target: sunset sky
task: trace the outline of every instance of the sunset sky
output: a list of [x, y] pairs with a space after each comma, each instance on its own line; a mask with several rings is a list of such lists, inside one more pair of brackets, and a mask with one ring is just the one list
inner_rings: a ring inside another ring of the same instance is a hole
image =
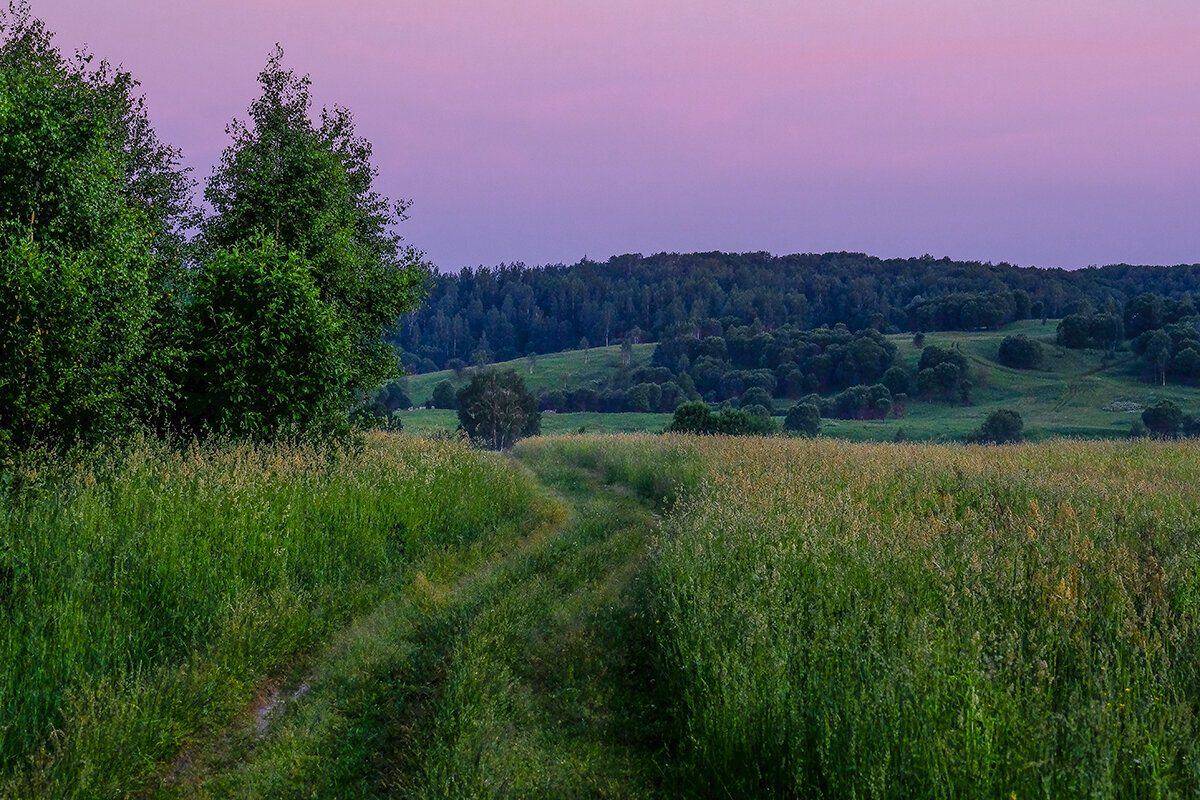
[[159, 136], [182, 150], [202, 181], [228, 141], [223, 128], [257, 96], [256, 76], [277, 41], [284, 47], [288, 67], [311, 75], [317, 104], [347, 106], [373, 148], [382, 192], [415, 201], [403, 234], [443, 270], [499, 262], [554, 263], [631, 252], [726, 250], [782, 253], [851, 250], [887, 257], [922, 255], [1071, 268], [1106, 263], [1200, 263], [1200, 4], [1192, 0], [922, 0], [338, 0], [31, 0], [65, 51], [84, 45], [140, 79]]

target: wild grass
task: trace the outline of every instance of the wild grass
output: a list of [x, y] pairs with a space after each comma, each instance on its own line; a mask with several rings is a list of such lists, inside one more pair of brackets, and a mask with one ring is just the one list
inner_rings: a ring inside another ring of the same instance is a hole
[[[654, 558], [662, 663], [678, 709], [681, 770], [698, 796], [1012, 797], [1194, 797], [1200, 790], [1200, 494], [1200, 448], [1194, 444], [1054, 442], [1005, 448], [848, 444], [821, 440], [614, 438], [593, 441], [592, 462], [618, 473], [654, 472], [681, 497], [665, 518]], [[560, 439], [565, 450], [585, 445]]]
[[80, 467], [48, 461], [19, 475], [23, 490], [10, 492], [0, 505], [0, 793], [13, 797], [123, 796], [158, 782], [160, 769], [189, 743], [227, 724], [265, 681], [411, 578], [410, 564], [433, 553], [484, 546], [499, 528], [530, 528], [538, 522], [538, 491], [529, 476], [504, 460], [457, 445], [376, 435], [359, 450], [226, 443], [180, 446], [151, 441]]

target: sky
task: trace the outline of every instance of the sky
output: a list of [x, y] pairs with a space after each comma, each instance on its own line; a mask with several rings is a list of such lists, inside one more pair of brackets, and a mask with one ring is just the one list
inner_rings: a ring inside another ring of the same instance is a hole
[[401, 233], [444, 272], [477, 265], [566, 263], [634, 252], [767, 251], [778, 254], [847, 250], [886, 257], [921, 256], [1070, 268], [1113, 263], [1200, 263], [1200, 2], [1186, 0], [410, 0], [30, 0], [65, 52], [83, 46], [138, 78], [159, 137], [180, 149], [202, 183], [228, 143], [225, 126], [246, 113], [257, 92], [256, 78], [277, 42], [285, 49], [285, 66], [310, 75], [315, 102], [350, 108], [359, 134], [372, 142], [380, 192], [414, 201]]

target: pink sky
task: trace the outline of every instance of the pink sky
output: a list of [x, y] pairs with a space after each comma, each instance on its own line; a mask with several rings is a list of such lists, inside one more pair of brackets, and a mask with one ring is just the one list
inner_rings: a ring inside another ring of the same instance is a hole
[[442, 269], [503, 262], [552, 263], [631, 252], [722, 250], [785, 253], [852, 249], [886, 257], [922, 255], [1066, 267], [1117, 263], [1200, 263], [1200, 5], [1193, 0], [1007, 0], [752, 0], [340, 0], [31, 0], [66, 51], [82, 44], [140, 79], [159, 135], [181, 149], [202, 180], [227, 142], [223, 129], [256, 95], [255, 78], [276, 41], [284, 46], [288, 66], [311, 75], [317, 103], [347, 105], [374, 148], [382, 192], [415, 200], [404, 234]]

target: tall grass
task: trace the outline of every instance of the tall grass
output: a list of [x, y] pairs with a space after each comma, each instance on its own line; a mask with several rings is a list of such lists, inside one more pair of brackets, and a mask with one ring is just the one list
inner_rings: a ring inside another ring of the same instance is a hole
[[5, 498], [0, 514], [0, 796], [119, 796], [148, 784], [161, 763], [207, 729], [223, 725], [251, 699], [257, 685], [409, 577], [408, 564], [432, 551], [475, 546], [501, 527], [535, 525], [537, 490], [528, 476], [499, 458], [457, 446], [376, 435], [358, 452], [303, 445], [257, 446], [233, 443], [180, 447], [151, 441], [82, 468], [50, 463], [21, 477], [26, 488]]
[[590, 458], [627, 471], [639, 460], [652, 470], [656, 459], [707, 464], [706, 477], [679, 481], [691, 488], [666, 518], [654, 558], [662, 620], [659, 644], [681, 717], [681, 768], [702, 796], [996, 797], [1194, 797], [1200, 790], [1200, 492], [1200, 448], [1193, 444], [1052, 443], [1008, 448], [855, 445], [822, 440], [605, 440]]

